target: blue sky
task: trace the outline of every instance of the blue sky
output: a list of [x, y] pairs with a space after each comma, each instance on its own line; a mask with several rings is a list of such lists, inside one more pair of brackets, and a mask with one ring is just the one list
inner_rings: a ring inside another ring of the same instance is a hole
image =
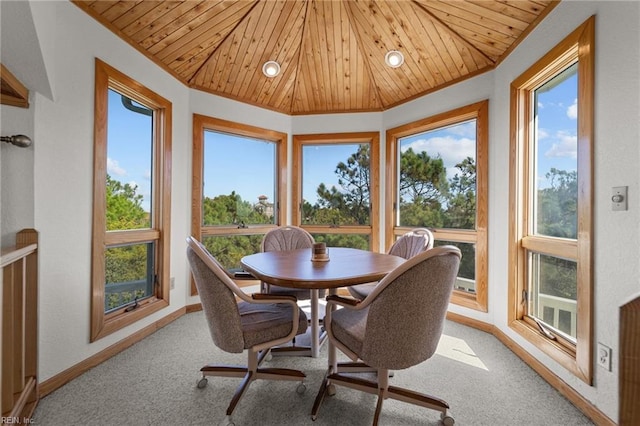
[[[266, 195], [273, 201], [275, 182], [273, 164], [274, 144], [224, 134], [212, 132], [205, 137], [205, 163], [208, 167], [204, 170], [205, 196], [226, 195], [235, 190], [245, 200], [255, 203], [260, 195]], [[552, 167], [569, 171], [576, 170], [577, 136], [577, 77], [575, 74], [548, 91], [538, 94], [538, 182], [541, 189], [548, 185], [544, 175]], [[107, 171], [115, 179], [138, 186], [138, 193], [144, 196], [143, 207], [148, 210], [150, 195], [151, 157], [151, 122], [150, 117], [132, 112], [123, 107], [117, 94], [110, 91], [109, 104], [108, 160]], [[444, 161], [449, 178], [455, 174], [454, 165], [468, 156], [475, 158], [475, 125], [471, 122], [402, 139], [401, 150], [411, 147], [417, 152], [425, 150], [432, 156], [440, 155]], [[303, 167], [304, 173], [303, 196], [312, 203], [316, 201], [316, 189], [322, 181], [329, 187], [338, 183], [334, 172], [336, 165], [357, 151], [357, 144], [339, 144], [335, 145], [306, 145], [303, 154]], [[235, 146], [232, 150], [215, 148], [217, 143], [224, 147]]]

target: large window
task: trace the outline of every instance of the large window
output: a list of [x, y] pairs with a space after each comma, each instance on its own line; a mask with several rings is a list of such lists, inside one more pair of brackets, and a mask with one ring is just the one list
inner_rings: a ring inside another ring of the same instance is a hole
[[95, 60], [94, 194], [92, 274], [92, 302], [91, 341], [96, 340], [168, 305], [170, 286], [169, 268], [171, 137], [171, 103], [103, 62]]
[[484, 101], [418, 121], [410, 123], [387, 131], [387, 175], [386, 242], [389, 247], [397, 237], [416, 227], [427, 227], [433, 231], [436, 246], [446, 244], [458, 246], [463, 255], [452, 299], [452, 303], [483, 311], [487, 310], [487, 215], [488, 133], [488, 102]]
[[511, 84], [512, 122], [510, 253], [510, 325], [516, 330], [586, 382], [591, 383], [592, 345], [592, 283], [591, 268], [592, 202], [593, 76], [594, 19], [592, 17]]
[[[231, 271], [241, 269], [240, 261], [243, 256], [259, 252], [262, 239], [266, 231], [286, 222], [286, 194], [287, 134], [195, 114], [193, 118], [194, 146], [193, 153], [193, 195], [192, 232], [222, 264], [226, 268]], [[192, 295], [197, 291], [192, 285]]]
[[379, 243], [378, 231], [379, 211], [378, 195], [379, 181], [379, 133], [340, 133], [342, 134], [295, 135], [293, 139], [293, 223], [308, 230], [318, 242], [326, 242], [328, 246], [350, 247], [377, 251]]

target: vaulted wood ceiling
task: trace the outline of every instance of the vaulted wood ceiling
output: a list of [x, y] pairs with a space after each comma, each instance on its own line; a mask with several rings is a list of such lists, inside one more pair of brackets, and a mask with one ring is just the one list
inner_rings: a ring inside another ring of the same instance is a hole
[[[75, 4], [190, 87], [292, 115], [303, 114], [384, 110], [494, 68], [558, 3], [546, 0], [316, 0], [98, 1], [72, 0]], [[383, 59], [388, 50], [400, 50], [406, 61], [399, 68], [389, 68]], [[276, 60], [281, 66], [281, 73], [275, 78], [264, 77], [262, 67], [267, 60]]]

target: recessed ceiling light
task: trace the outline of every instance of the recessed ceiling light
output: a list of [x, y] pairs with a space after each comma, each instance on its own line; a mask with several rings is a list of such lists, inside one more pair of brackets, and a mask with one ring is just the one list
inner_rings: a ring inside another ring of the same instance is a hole
[[386, 53], [385, 57], [385, 61], [388, 66], [394, 68], [396, 68], [402, 65], [404, 61], [404, 57], [402, 53], [399, 51], [395, 50], [391, 50]]
[[270, 78], [276, 77], [280, 72], [280, 66], [277, 62], [273, 61], [269, 61], [265, 62], [262, 68], [264, 75]]

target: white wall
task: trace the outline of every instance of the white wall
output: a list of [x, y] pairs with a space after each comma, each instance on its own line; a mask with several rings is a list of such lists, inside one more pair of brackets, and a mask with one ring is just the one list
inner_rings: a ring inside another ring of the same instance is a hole
[[[638, 141], [639, 129], [640, 63], [640, 5], [636, 2], [589, 2], [563, 1], [495, 71], [495, 90], [492, 99], [490, 166], [490, 264], [489, 297], [495, 325], [526, 349], [613, 420], [618, 419], [618, 307], [640, 288], [638, 282], [640, 209], [638, 160], [640, 156]], [[508, 256], [508, 229], [504, 226], [509, 220], [508, 201], [509, 181], [504, 178], [509, 167], [509, 83], [593, 14], [596, 14], [595, 75], [594, 210], [594, 310], [595, 340], [605, 343], [613, 349], [613, 372], [595, 366], [595, 379], [592, 387], [583, 383], [511, 331], [507, 326], [507, 303], [506, 260]], [[629, 186], [629, 210], [624, 212], [611, 212], [611, 186]]]
[[[15, 233], [23, 228], [34, 228], [34, 144], [26, 148], [21, 148], [8, 143], [1, 143], [0, 148], [0, 247], [5, 248], [15, 245]], [[34, 118], [34, 107], [24, 108], [2, 105], [0, 109], [0, 136], [7, 136], [23, 134], [33, 138]]]
[[[43, 6], [49, 14], [48, 25], [55, 25], [54, 38], [39, 46], [44, 49], [43, 57], [54, 58], [53, 67], [49, 74], [56, 92], [55, 101], [37, 92], [33, 103], [37, 112], [34, 125], [35, 175], [35, 226], [40, 232], [40, 289], [39, 368], [41, 381], [46, 380], [149, 324], [184, 306], [186, 297], [186, 265], [182, 256], [189, 215], [190, 202], [182, 196], [188, 189], [187, 169], [191, 143], [189, 122], [188, 89], [92, 19], [69, 1], [53, 3], [39, 2], [30, 3], [37, 16]], [[139, 322], [94, 343], [89, 344], [91, 286], [90, 282], [93, 179], [94, 57], [99, 58], [173, 102], [173, 166], [176, 171], [172, 176], [175, 201], [172, 206], [171, 272], [176, 278], [176, 289], [171, 292], [171, 306]]]
[[[618, 306], [638, 291], [640, 219], [639, 172], [640, 81], [640, 4], [635, 2], [579, 2], [570, 0], [562, 2], [514, 52], [495, 70], [382, 113], [288, 116], [188, 89], [94, 21], [70, 2], [56, 2], [45, 32], [55, 39], [39, 44], [55, 97], [33, 94], [31, 109], [17, 114], [2, 106], [3, 130], [6, 116], [19, 125], [15, 132], [33, 128], [33, 166], [24, 170], [9, 169], [6, 164], [7, 148], [2, 148], [2, 214], [16, 215], [16, 210], [30, 210], [30, 202], [17, 201], [7, 181], [33, 173], [33, 224], [40, 232], [40, 380], [48, 379], [175, 310], [198, 300], [189, 295], [188, 273], [184, 252], [184, 239], [190, 232], [191, 144], [192, 112], [294, 134], [364, 131], [380, 131], [383, 144], [386, 129], [485, 99], [490, 100], [489, 195], [489, 313], [480, 313], [452, 305], [452, 311], [494, 324], [612, 419], [617, 420], [618, 352]], [[613, 348], [613, 373], [596, 367], [594, 387], [585, 385], [506, 327], [508, 224], [509, 112], [509, 83], [592, 14], [597, 14], [596, 24], [595, 219], [595, 338]], [[96, 56], [173, 102], [173, 182], [171, 271], [176, 278], [176, 289], [172, 291], [170, 307], [93, 344], [89, 344], [89, 325], [93, 124], [93, 61]], [[623, 213], [610, 211], [610, 187], [629, 185], [629, 210]], [[16, 232], [23, 225], [3, 220], [3, 231]], [[41, 2], [30, 3], [35, 16], [42, 16]], [[44, 32], [42, 19], [34, 19], [38, 33]]]

